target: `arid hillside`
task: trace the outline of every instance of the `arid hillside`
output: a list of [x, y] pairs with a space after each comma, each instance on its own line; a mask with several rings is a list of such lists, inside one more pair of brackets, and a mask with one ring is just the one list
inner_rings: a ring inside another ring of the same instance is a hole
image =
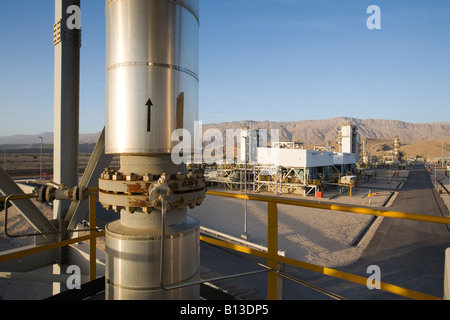
[[[352, 124], [356, 126], [362, 139], [366, 139], [368, 151], [371, 155], [380, 155], [392, 149], [392, 143], [394, 136], [398, 136], [402, 144], [402, 150], [408, 158], [420, 155], [427, 157], [442, 157], [442, 135], [446, 140], [444, 147], [444, 157], [450, 157], [450, 142], [448, 138], [450, 134], [450, 122], [428, 123], [411, 123], [395, 120], [373, 119], [360, 119], [343, 117], [329, 119], [276, 122], [268, 121], [242, 121], [202, 124], [203, 133], [209, 129], [217, 129], [221, 131], [225, 140], [227, 129], [239, 129], [245, 127], [268, 130], [268, 141], [271, 141], [270, 129], [278, 129], [280, 141], [293, 141], [302, 143], [307, 148], [330, 145], [337, 149], [337, 141], [341, 125]], [[52, 153], [53, 132], [34, 135], [19, 135], [0, 137], [0, 150], [7, 150], [7, 153], [40, 153], [40, 136], [44, 137], [44, 153]], [[89, 134], [80, 134], [80, 153], [87, 154], [92, 151], [101, 133], [91, 133]]]
[[262, 121], [242, 121], [207, 124], [203, 124], [204, 131], [210, 128], [216, 128], [223, 132], [227, 129], [238, 129], [246, 126], [256, 129], [278, 129], [280, 133], [280, 140], [285, 141], [297, 141], [306, 144], [318, 144], [329, 141], [334, 142], [337, 140], [340, 127], [346, 124], [352, 124], [356, 125], [362, 138], [370, 140], [392, 140], [394, 136], [398, 135], [403, 143], [409, 144], [427, 140], [437, 140], [441, 138], [442, 134], [442, 127], [447, 128], [448, 135], [450, 132], [450, 122], [430, 123], [411, 123], [395, 120], [369, 119], [360, 119], [344, 117], [335, 118], [320, 120], [309, 120], [280, 122]]

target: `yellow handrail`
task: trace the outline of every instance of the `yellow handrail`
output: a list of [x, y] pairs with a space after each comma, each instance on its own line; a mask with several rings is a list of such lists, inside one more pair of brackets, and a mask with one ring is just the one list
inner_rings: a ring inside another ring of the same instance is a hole
[[[207, 190], [208, 195], [266, 202], [268, 203], [268, 252], [266, 253], [260, 251], [214, 239], [202, 236], [201, 240], [206, 242], [267, 259], [269, 268], [277, 269], [277, 264], [282, 263], [287, 264], [349, 281], [360, 284], [367, 285], [368, 279], [363, 277], [293, 259], [284, 257], [278, 255], [278, 213], [277, 204], [283, 204], [308, 207], [313, 208], [373, 215], [414, 220], [450, 224], [450, 218], [437, 217], [385, 210], [380, 210], [342, 205], [328, 204], [305, 201], [300, 200], [258, 195], [248, 195]], [[383, 282], [379, 282], [381, 291], [382, 290], [413, 299], [426, 300], [443, 300], [440, 298], [436, 297]], [[277, 287], [277, 274], [272, 272], [268, 274], [268, 291], [267, 296], [269, 300], [276, 299]]]
[[[202, 236], [199, 238], [204, 242], [230, 249], [236, 251], [256, 256], [278, 262], [312, 271], [326, 275], [331, 276], [363, 285], [367, 285], [367, 278], [362, 277], [325, 267], [320, 266], [281, 256], [278, 255], [274, 256], [268, 253], [243, 246], [208, 237]], [[379, 282], [381, 291], [382, 290], [413, 299], [420, 300], [442, 300], [442, 299], [429, 295], [383, 282]], [[267, 288], [272, 292], [268, 292], [268, 297], [272, 299], [276, 292], [276, 288]]]
[[[62, 247], [76, 243], [89, 240], [89, 248], [90, 252], [89, 259], [89, 277], [90, 281], [95, 280], [96, 276], [96, 238], [105, 236], [105, 231], [93, 232], [95, 228], [96, 214], [96, 196], [90, 193], [89, 198], [89, 217], [90, 227], [94, 226], [88, 235], [65, 240], [58, 242], [54, 242], [35, 246], [18, 251], [10, 253], [4, 255], [0, 255], [0, 263], [6, 262], [26, 256]], [[26, 195], [14, 196], [14, 200], [27, 199], [33, 198], [32, 194], [24, 194]], [[0, 197], [0, 201], [4, 198], [3, 202], [7, 197]]]
[[373, 209], [368, 208], [344, 205], [334, 204], [320, 203], [309, 201], [268, 196], [254, 195], [248, 195], [207, 190], [207, 194], [210, 195], [234, 198], [238, 199], [268, 202], [275, 202], [278, 204], [282, 204], [306, 207], [320, 209], [335, 211], [347, 212], [360, 214], [373, 215], [387, 217], [415, 220], [424, 222], [428, 222], [444, 224], [450, 224], [450, 218], [446, 217], [440, 217], [394, 211], [389, 210]]
[[[380, 210], [342, 205], [319, 203], [299, 200], [257, 195], [250, 195], [213, 191], [207, 191], [208, 195], [266, 202], [268, 203], [268, 253], [207, 237], [201, 236], [200, 239], [205, 242], [268, 259], [268, 268], [277, 269], [280, 263], [291, 265], [356, 283], [366, 285], [369, 279], [363, 277], [285, 257], [278, 255], [278, 204], [301, 206], [320, 209], [349, 212], [422, 221], [439, 223], [450, 224], [450, 218], [428, 216], [387, 210]], [[89, 276], [90, 281], [96, 278], [96, 258], [95, 239], [106, 235], [104, 231], [92, 233], [92, 229], [88, 235], [58, 242], [40, 245], [0, 256], [0, 263], [20, 258], [29, 255], [65, 246], [79, 242], [89, 240], [90, 249]], [[413, 299], [428, 300], [443, 300], [440, 298], [396, 286], [391, 284], [380, 282], [380, 289], [389, 292]], [[268, 276], [267, 298], [272, 300], [277, 298], [277, 274], [269, 271]], [[95, 225], [96, 207], [96, 196], [91, 194], [89, 198], [89, 216], [90, 226]], [[32, 194], [24, 195], [21, 199], [33, 198]], [[0, 197], [1, 202], [7, 197]], [[97, 191], [93, 188], [92, 192]]]
[[[10, 201], [16, 200], [18, 200], [31, 199], [36, 198], [36, 195], [31, 193], [30, 194], [16, 195], [15, 195], [13, 200]], [[4, 202], [8, 197], [9, 196], [0, 196], [0, 202]]]

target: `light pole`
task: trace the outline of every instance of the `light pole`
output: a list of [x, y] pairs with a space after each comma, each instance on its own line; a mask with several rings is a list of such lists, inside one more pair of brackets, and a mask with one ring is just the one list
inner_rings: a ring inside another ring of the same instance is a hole
[[[247, 127], [243, 129], [241, 127], [241, 148], [240, 153], [241, 151], [241, 158], [242, 156], [242, 147], [244, 151], [244, 178], [243, 180], [242, 177], [242, 171], [240, 171], [241, 178], [240, 179], [241, 183], [244, 182], [244, 194], [247, 195], [247, 165], [249, 161], [249, 157], [248, 156], [249, 152], [248, 149], [249, 141], [250, 129]], [[244, 215], [244, 233], [240, 235], [242, 239], [247, 240], [249, 236], [247, 232], [247, 208], [248, 202], [249, 201], [245, 200]], [[245, 133], [243, 133], [243, 130], [245, 130]], [[242, 192], [242, 188], [241, 186], [241, 190]]]
[[444, 126], [441, 126], [442, 130], [442, 161], [441, 159], [442, 163], [442, 167], [444, 167], [444, 143], [445, 145], [444, 138]]
[[[248, 137], [249, 131], [247, 130], [245, 138], [245, 160], [244, 158], [245, 165], [244, 172], [245, 178], [244, 176], [245, 195], [247, 195], [247, 170], [248, 150]], [[248, 236], [247, 229], [247, 200], [245, 200], [244, 220], [244, 234], [240, 236], [245, 240], [248, 240], [249, 234]]]
[[435, 179], [434, 177], [435, 182], [434, 180], [434, 186], [436, 190], [436, 184], [437, 180], [436, 171], [437, 170], [436, 165], [436, 159], [435, 161], [435, 168], [434, 173]]
[[41, 141], [41, 147], [40, 164], [40, 181], [42, 181], [42, 177], [43, 163], [43, 137], [39, 136], [39, 138]]

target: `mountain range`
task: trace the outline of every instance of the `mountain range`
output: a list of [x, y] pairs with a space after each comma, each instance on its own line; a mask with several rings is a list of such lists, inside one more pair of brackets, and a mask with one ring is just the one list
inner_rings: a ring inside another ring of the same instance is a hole
[[[379, 146], [374, 148], [380, 151], [385, 151], [389, 148], [390, 142], [395, 136], [399, 137], [402, 144], [407, 145], [419, 143], [426, 141], [441, 141], [442, 137], [450, 134], [450, 122], [416, 123], [412, 123], [396, 120], [370, 119], [361, 119], [346, 117], [339, 117], [330, 119], [316, 120], [307, 120], [278, 122], [268, 121], [240, 121], [203, 124], [203, 132], [211, 128], [220, 129], [225, 138], [225, 129], [238, 129], [244, 127], [249, 127], [255, 129], [279, 129], [280, 141], [294, 141], [303, 143], [305, 146], [330, 144], [335, 146], [339, 133], [340, 127], [346, 124], [352, 124], [356, 126], [361, 137], [373, 143], [377, 142]], [[39, 136], [43, 137], [44, 148], [48, 149], [52, 148], [53, 138], [53, 133], [49, 132], [35, 135], [15, 135], [0, 137], [0, 149], [15, 149], [40, 148], [40, 140]], [[94, 147], [101, 132], [79, 135], [80, 146], [85, 145], [88, 149]]]
[[346, 124], [353, 124], [357, 127], [362, 139], [378, 140], [381, 139], [393, 139], [394, 136], [398, 135], [402, 142], [409, 144], [427, 140], [434, 140], [442, 138], [442, 126], [450, 128], [450, 122], [428, 123], [411, 123], [395, 120], [369, 119], [361, 119], [345, 117], [334, 118], [321, 120], [308, 120], [279, 122], [263, 121], [238, 121], [203, 125], [203, 129], [216, 128], [221, 130], [228, 129], [235, 129], [246, 126], [256, 129], [280, 129], [280, 140], [285, 141], [296, 141], [304, 143], [305, 145], [314, 144], [319, 144], [330, 141], [336, 141], [339, 133], [340, 127]]
[[[12, 148], [13, 145], [29, 145], [35, 147], [39, 146], [40, 148], [41, 141], [39, 137], [42, 137], [44, 146], [47, 147], [53, 144], [53, 140], [54, 136], [53, 132], [44, 132], [44, 133], [33, 135], [20, 134], [0, 137], [0, 145], [8, 145]], [[79, 136], [79, 144], [87, 144], [96, 143], [100, 135], [100, 131], [99, 133], [81, 134]]]

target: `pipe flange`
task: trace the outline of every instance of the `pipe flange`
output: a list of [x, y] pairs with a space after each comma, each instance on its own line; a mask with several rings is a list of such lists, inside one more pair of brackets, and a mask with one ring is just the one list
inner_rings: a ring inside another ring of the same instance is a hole
[[[99, 200], [106, 209], [118, 212], [122, 209], [133, 212], [138, 208], [142, 208], [146, 212], [151, 212], [152, 208], [161, 209], [161, 204], [160, 199], [150, 200], [149, 196], [145, 195], [132, 195], [103, 193], [99, 193]], [[173, 199], [168, 203], [170, 207], [181, 209], [185, 208], [187, 206], [192, 209], [196, 206], [198, 206], [204, 201], [206, 194], [205, 190], [199, 190], [201, 191], [179, 194], [173, 194]]]
[[132, 213], [139, 207], [145, 212], [151, 212], [152, 208], [161, 209], [162, 197], [165, 199], [169, 206], [183, 209], [187, 206], [191, 208], [201, 204], [205, 198], [206, 188], [206, 180], [202, 173], [191, 172], [186, 175], [180, 172], [173, 175], [164, 174], [156, 176], [149, 173], [142, 175], [134, 173], [124, 174], [115, 170], [105, 169], [102, 174], [99, 180], [99, 200], [106, 209], [113, 210], [117, 212], [124, 209]]
[[[99, 179], [99, 189], [108, 192], [122, 193], [129, 194], [148, 194], [148, 190], [153, 184], [157, 184], [157, 181], [153, 180], [144, 181], [144, 179], [140, 180], [134, 180], [128, 179], [128, 175], [125, 180], [113, 180]], [[203, 178], [198, 178], [178, 180], [168, 180], [167, 183], [171, 189], [174, 193], [183, 192], [188, 192], [206, 188], [206, 179], [202, 177]]]

